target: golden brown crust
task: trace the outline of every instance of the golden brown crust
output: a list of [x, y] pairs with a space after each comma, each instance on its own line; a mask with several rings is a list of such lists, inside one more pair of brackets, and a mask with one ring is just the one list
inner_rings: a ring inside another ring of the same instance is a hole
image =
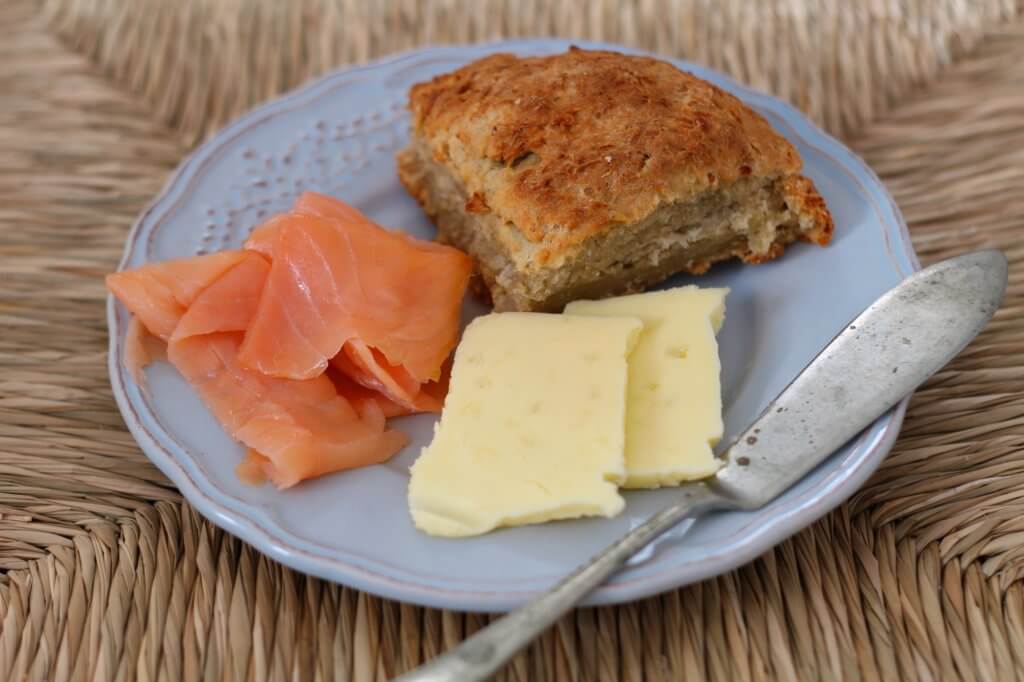
[[786, 201], [792, 210], [800, 216], [801, 230], [801, 238], [825, 247], [830, 241], [834, 230], [834, 223], [831, 215], [824, 201], [811, 180], [803, 176], [795, 175], [783, 178], [783, 193]]
[[493, 55], [412, 88], [410, 99], [414, 132], [427, 142], [434, 159], [452, 171], [473, 198], [472, 210], [492, 211], [540, 247], [534, 257], [541, 263], [602, 230], [639, 221], [665, 202], [678, 202], [744, 177], [793, 177], [791, 198], [808, 212], [808, 229], [819, 243], [831, 232], [831, 218], [810, 182], [796, 175], [802, 164], [794, 148], [754, 111], [720, 89], [657, 59], [575, 49], [549, 57], [521, 58], [506, 54]]
[[823, 245], [830, 241], [834, 226], [826, 205], [810, 180], [798, 174], [801, 163], [795, 149], [761, 118], [730, 95], [663, 62], [611, 53], [575, 51], [551, 57], [523, 59], [497, 54], [412, 89], [413, 130], [411, 144], [398, 155], [399, 178], [438, 227], [438, 238], [472, 254], [480, 272], [474, 288], [486, 290], [500, 310], [556, 310], [575, 297], [595, 298], [642, 289], [677, 272], [703, 273], [715, 262], [735, 257], [749, 263], [761, 263], [780, 256], [788, 243], [801, 239]]

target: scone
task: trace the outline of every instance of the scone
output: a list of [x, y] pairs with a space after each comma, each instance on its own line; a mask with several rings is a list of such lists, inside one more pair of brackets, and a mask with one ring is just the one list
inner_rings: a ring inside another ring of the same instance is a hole
[[507, 54], [493, 55], [411, 88], [412, 143], [398, 155], [400, 180], [436, 224], [440, 239], [471, 254], [496, 310], [560, 311], [567, 302], [639, 291], [678, 272], [703, 273], [714, 262], [736, 257], [752, 264], [779, 257], [786, 245], [800, 238], [825, 246], [834, 231], [830, 214], [812, 182], [800, 174], [802, 163], [797, 151], [762, 118], [729, 93], [657, 59], [571, 48], [567, 53], [544, 57], [522, 58]]

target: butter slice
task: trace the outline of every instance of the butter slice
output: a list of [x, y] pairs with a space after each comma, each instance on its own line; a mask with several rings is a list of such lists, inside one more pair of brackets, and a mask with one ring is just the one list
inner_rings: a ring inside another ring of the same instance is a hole
[[724, 301], [729, 289], [700, 289], [694, 285], [680, 288], [596, 301], [581, 301], [568, 304], [565, 313], [572, 316], [632, 316], [644, 320], [644, 330], [629, 362], [626, 441], [627, 488], [654, 488], [706, 477], [716, 472], [721, 463], [713, 456], [712, 448], [722, 437], [720, 366], [715, 335], [724, 320]]
[[484, 533], [495, 528], [592, 515], [613, 516], [625, 506], [616, 486], [626, 478], [624, 462], [627, 359], [643, 327], [640, 319], [616, 317], [573, 317], [535, 313], [499, 313], [478, 318], [467, 327], [455, 356], [449, 392], [433, 440], [412, 467], [408, 501], [415, 526], [432, 535], [466, 536]]

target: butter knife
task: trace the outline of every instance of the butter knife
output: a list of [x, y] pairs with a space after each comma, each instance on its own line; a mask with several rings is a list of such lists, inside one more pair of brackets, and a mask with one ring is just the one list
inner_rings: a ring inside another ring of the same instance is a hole
[[483, 629], [448, 652], [397, 679], [407, 682], [473, 681], [487, 678], [659, 535], [685, 520], [716, 509], [758, 509], [774, 499], [944, 366], [978, 334], [998, 308], [1007, 284], [1007, 261], [999, 251], [977, 252], [942, 261], [907, 278], [880, 298], [844, 328], [724, 453], [725, 465], [713, 478], [681, 487], [677, 500], [604, 550], [549, 591]]

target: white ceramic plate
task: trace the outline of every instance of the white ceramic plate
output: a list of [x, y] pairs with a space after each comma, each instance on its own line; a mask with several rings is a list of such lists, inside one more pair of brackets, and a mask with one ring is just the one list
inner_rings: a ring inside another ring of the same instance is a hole
[[[201, 513], [270, 556], [299, 570], [387, 597], [431, 606], [470, 610], [504, 610], [523, 603], [663, 505], [674, 495], [671, 490], [627, 493], [628, 507], [618, 518], [571, 521], [500, 531], [474, 539], [448, 540], [426, 537], [413, 528], [406, 507], [408, 468], [430, 437], [434, 416], [403, 417], [398, 427], [412, 435], [412, 444], [388, 464], [326, 477], [284, 492], [241, 484], [233, 472], [242, 453], [170, 366], [160, 363], [148, 369], [149, 393], [140, 392], [120, 363], [127, 312], [111, 299], [109, 307], [111, 381], [122, 415], [141, 447]], [[534, 54], [563, 51], [568, 42], [543, 40], [465, 47], [428, 48], [362, 67], [340, 71], [250, 112], [198, 149], [181, 167], [131, 231], [121, 268], [241, 245], [250, 227], [290, 205], [299, 191], [312, 189], [342, 197], [381, 223], [430, 239], [433, 228], [397, 181], [394, 154], [406, 141], [405, 96], [410, 85], [498, 50]], [[731, 287], [726, 323], [720, 335], [727, 442], [753, 419], [849, 320], [879, 295], [918, 268], [902, 218], [878, 178], [856, 156], [783, 102], [745, 88], [712, 70], [681, 62], [677, 65], [725, 88], [760, 112], [799, 148], [807, 168], [836, 219], [835, 241], [828, 249], [796, 244], [778, 262], [757, 266], [722, 265], [697, 280], [701, 285]], [[760, 511], [719, 513], [666, 536], [587, 600], [592, 604], [632, 600], [719, 574], [745, 563], [826, 513], [855, 491], [885, 456], [899, 429], [905, 403], [882, 418], [777, 501]], [[466, 319], [483, 310], [469, 301]]]

